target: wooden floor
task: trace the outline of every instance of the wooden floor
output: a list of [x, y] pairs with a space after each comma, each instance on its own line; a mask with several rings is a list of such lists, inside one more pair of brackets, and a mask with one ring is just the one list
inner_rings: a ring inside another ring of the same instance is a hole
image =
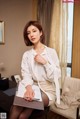
[[[46, 119], [68, 119], [64, 117], [55, 113], [50, 111], [48, 114], [48, 118]], [[42, 119], [42, 118], [41, 117], [41, 119]]]
[[[49, 111], [47, 114], [47, 118], [45, 115], [36, 117], [35, 116], [31, 116], [31, 118], [29, 119], [68, 119], [64, 117], [53, 112]], [[35, 113], [35, 115], [36, 115], [36, 114]]]

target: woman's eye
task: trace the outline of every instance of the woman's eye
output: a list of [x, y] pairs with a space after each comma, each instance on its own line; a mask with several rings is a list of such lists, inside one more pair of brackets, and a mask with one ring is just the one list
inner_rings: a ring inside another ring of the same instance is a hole
[[32, 31], [35, 32], [36, 32], [36, 30]]
[[36, 30], [34, 30], [30, 32], [27, 32], [27, 36], [28, 35], [32, 33], [36, 32]]
[[27, 32], [27, 35], [31, 34], [29, 33], [31, 32]]

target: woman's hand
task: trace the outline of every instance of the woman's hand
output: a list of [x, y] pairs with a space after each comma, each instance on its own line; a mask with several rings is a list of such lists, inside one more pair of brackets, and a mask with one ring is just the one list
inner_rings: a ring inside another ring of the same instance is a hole
[[34, 58], [35, 61], [41, 64], [46, 64], [48, 62], [39, 54], [37, 54]]
[[35, 95], [31, 85], [29, 85], [26, 87], [26, 91], [24, 95], [24, 99], [26, 99], [28, 101], [32, 101], [32, 100], [34, 96]]

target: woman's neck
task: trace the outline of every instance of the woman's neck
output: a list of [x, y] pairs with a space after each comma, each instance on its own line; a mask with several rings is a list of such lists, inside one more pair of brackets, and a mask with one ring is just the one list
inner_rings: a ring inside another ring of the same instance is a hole
[[40, 43], [34, 45], [34, 50], [39, 54], [41, 54], [44, 50], [45, 47], [43, 43], [42, 45], [41, 41]]
[[39, 43], [34, 45], [34, 50], [39, 50], [43, 48], [44, 48], [44, 43], [43, 45], [40, 41]]

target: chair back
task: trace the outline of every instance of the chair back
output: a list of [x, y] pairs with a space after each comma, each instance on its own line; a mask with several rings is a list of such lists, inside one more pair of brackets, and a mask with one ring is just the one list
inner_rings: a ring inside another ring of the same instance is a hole
[[69, 91], [72, 92], [70, 91], [75, 92], [80, 91], [80, 79], [71, 77], [65, 77], [64, 83], [62, 89], [62, 94], [68, 91]]

